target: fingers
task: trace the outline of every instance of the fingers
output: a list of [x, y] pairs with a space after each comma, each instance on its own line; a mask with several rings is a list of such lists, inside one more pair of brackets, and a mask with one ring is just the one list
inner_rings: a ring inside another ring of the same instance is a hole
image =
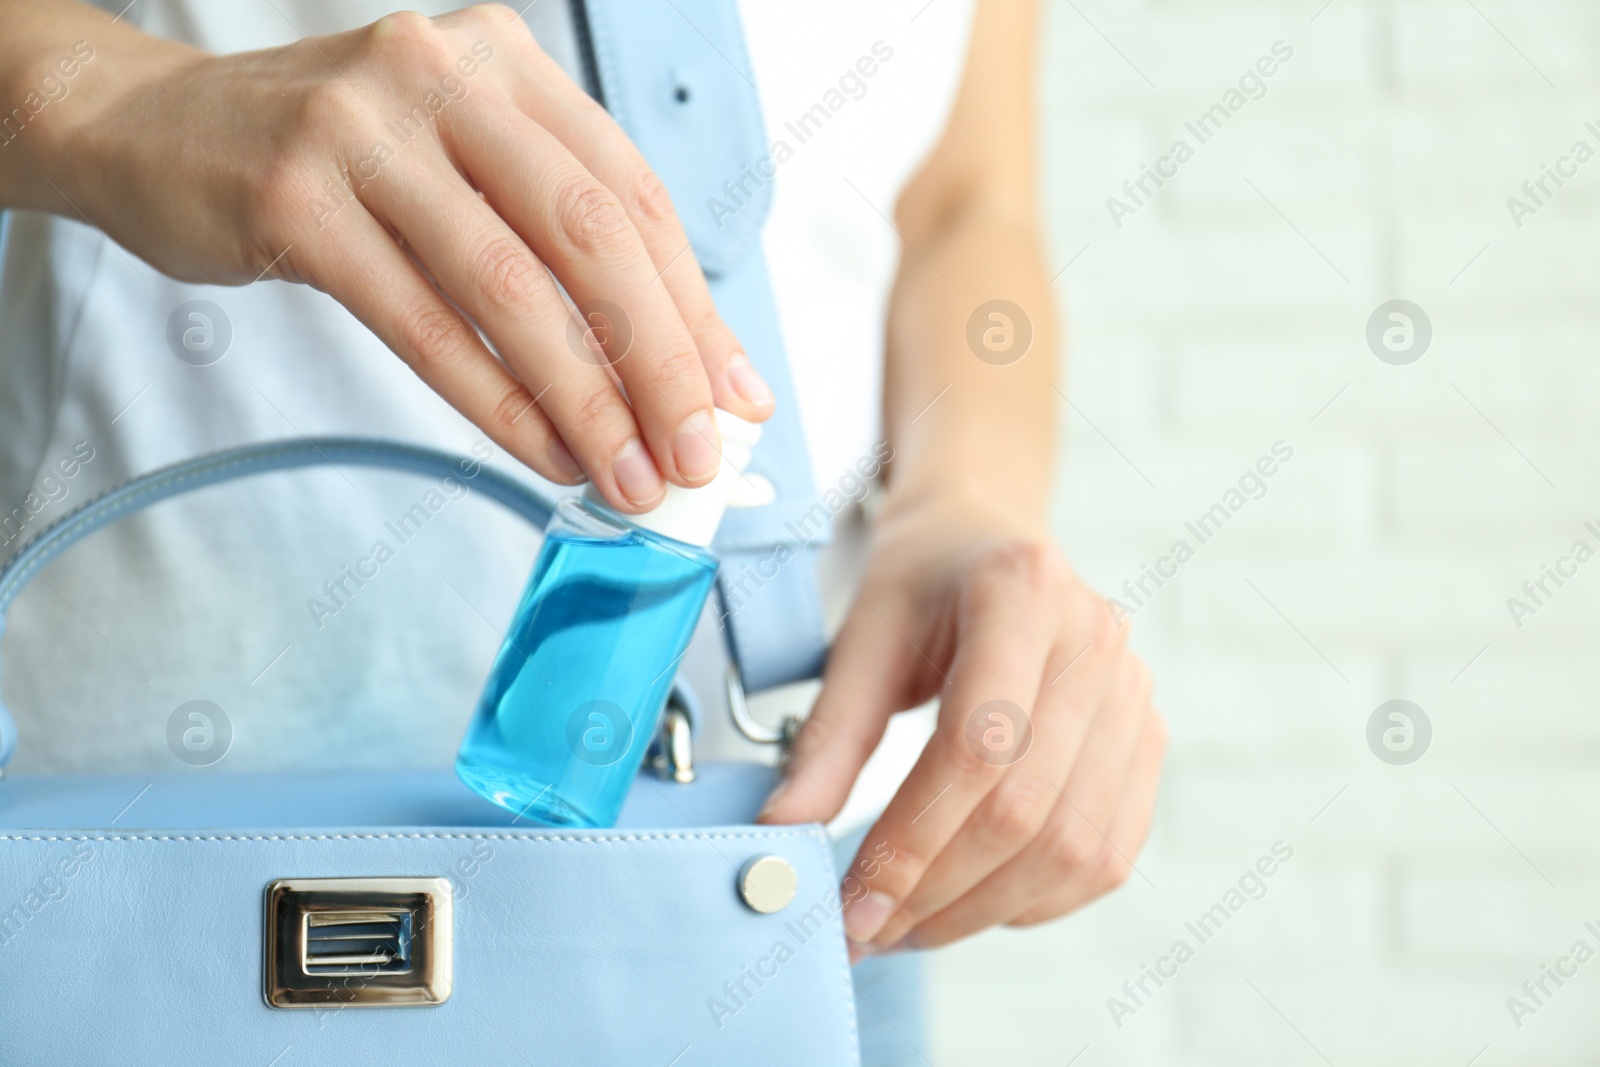
[[1166, 731], [1160, 715], [1152, 709], [1146, 719], [1146, 726], [1130, 769], [1121, 805], [1088, 877], [1063, 884], [1008, 922], [1017, 926], [1032, 925], [1060, 917], [1121, 886], [1134, 870], [1134, 858], [1142, 850], [1151, 828], [1158, 796], [1158, 784], [1166, 743]]
[[665, 487], [642, 441], [630, 407], [598, 359], [592, 362], [577, 358], [569, 346], [570, 314], [555, 283], [537, 256], [454, 172], [423, 159], [401, 158], [390, 164], [394, 178], [372, 183], [360, 194], [376, 216], [400, 233], [443, 291], [483, 329], [514, 374], [529, 390], [589, 477], [609, 502], [627, 511], [645, 510], [661, 498]]
[[[514, 378], [525, 384], [570, 454], [611, 506], [633, 514], [657, 505], [668, 481], [689, 487], [710, 482], [721, 465], [721, 444], [712, 405], [759, 421], [772, 411], [771, 398], [716, 312], [668, 197], [619, 126], [539, 49], [527, 28], [510, 8], [484, 4], [435, 20], [389, 18], [361, 39], [375, 49], [371, 64], [409, 93], [417, 75], [473, 78], [472, 88], [450, 96], [451, 107], [433, 109], [432, 135], [384, 157], [382, 180], [363, 182], [357, 195], [382, 224], [402, 236], [433, 283], [480, 329]], [[560, 127], [552, 133], [530, 116], [549, 115]], [[566, 305], [569, 295], [583, 315], [576, 328]], [[454, 373], [440, 365], [430, 385]]]
[[518, 106], [570, 149], [589, 172], [614, 193], [643, 242], [660, 278], [694, 340], [717, 406], [755, 422], [766, 419], [775, 407], [772, 393], [718, 313], [682, 225], [665, 188], [628, 137], [604, 109], [568, 79], [548, 55], [518, 55], [525, 60], [504, 68], [506, 90]]
[[496, 444], [547, 479], [568, 485], [582, 482], [584, 473], [526, 387], [485, 346], [474, 329], [435, 289], [376, 220], [358, 207], [340, 214], [338, 238], [321, 246], [337, 250], [297, 264], [295, 270], [342, 303], [458, 412], [485, 431]]
[[598, 314], [605, 353], [623, 384], [644, 440], [664, 476], [680, 485], [702, 485], [715, 476], [720, 464], [720, 438], [712, 416], [713, 395], [699, 351], [639, 234], [615, 193], [575, 158], [554, 135], [509, 105], [489, 99], [476, 108], [460, 110], [441, 123], [448, 150], [493, 209], [554, 272], [585, 317]]
[[915, 889], [937, 856], [948, 846], [975, 809], [1006, 774], [1006, 767], [980, 746], [970, 744], [967, 727], [970, 714], [996, 701], [1014, 718], [1030, 714], [1057, 628], [1052, 598], [1038, 591], [1063, 587], [1059, 577], [1045, 573], [1057, 567], [1040, 552], [1000, 554], [963, 591], [957, 614], [957, 651], [950, 669], [951, 684], [941, 703], [940, 726], [866, 841], [869, 846], [885, 842], [896, 858], [869, 881], [870, 892], [844, 910], [846, 933], [855, 942], [872, 941]]
[[1079, 906], [1106, 891], [1113, 861], [1130, 869], [1138, 844], [1126, 850], [1111, 834], [1125, 796], [1136, 806], [1139, 798], [1129, 793], [1136, 786], [1131, 771], [1148, 719], [1149, 680], [1142, 664], [1129, 655], [1119, 666], [1118, 677], [1090, 733], [1071, 776], [1048, 820], [1028, 846], [953, 904], [922, 922], [905, 937], [907, 947], [930, 949], [1014, 918], [1049, 898]]
[[840, 632], [827, 663], [822, 690], [796, 739], [787, 775], [769, 798], [758, 820], [765, 823], [828, 822], [844, 805], [858, 774], [880, 742], [890, 715], [901, 709], [909, 657], [916, 655], [901, 634], [869, 604], [859, 598]]
[[[1099, 713], [1117, 672], [1121, 650], [1120, 634], [1107, 626], [1081, 650], [1059, 643], [1044, 675], [1033, 718], [1034, 741], [1028, 752], [981, 802], [952, 841], [931, 864], [912, 894], [874, 939], [880, 947], [893, 945], [920, 923], [963, 897], [1036, 840], [1055, 810], [1071, 802], [1071, 775], [1109, 773], [1118, 785], [1126, 756], [1099, 765], [1107, 729]], [[1113, 791], [1109, 804], [1113, 807], [1117, 798]], [[1131, 722], [1135, 736], [1139, 723]]]

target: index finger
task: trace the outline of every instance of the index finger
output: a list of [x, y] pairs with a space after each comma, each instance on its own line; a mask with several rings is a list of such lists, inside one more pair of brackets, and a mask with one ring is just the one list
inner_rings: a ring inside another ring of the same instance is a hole
[[[754, 422], [767, 419], [775, 408], [773, 395], [718, 312], [687, 235], [666, 188], [628, 136], [604, 108], [568, 78], [555, 61], [540, 51], [530, 35], [517, 34], [507, 43], [518, 52], [518, 63], [504, 71], [506, 89], [517, 106], [556, 136], [594, 176], [615, 193], [640, 236], [659, 276], [694, 340], [717, 406]], [[680, 101], [680, 106], [692, 106], [691, 101]]]
[[[715, 476], [720, 463], [720, 438], [712, 415], [713, 397], [698, 351], [639, 236], [614, 193], [587, 171], [555, 136], [512, 106], [487, 99], [474, 108], [462, 108], [441, 126], [449, 147], [493, 208], [554, 272], [593, 328], [597, 323], [588, 314], [599, 306], [612, 321], [601, 342], [606, 357], [623, 382], [642, 436], [663, 475], [681, 485], [702, 485]], [[514, 321], [525, 308], [486, 308]], [[485, 324], [492, 332], [508, 324], [492, 320]]]
[[[1027, 576], [1015, 569], [982, 579], [963, 593], [957, 621], [956, 648], [935, 734], [863, 844], [863, 853], [888, 847], [895, 858], [865, 880], [868, 891], [845, 907], [845, 928], [851, 941], [870, 941], [909, 896], [935, 858], [953, 838], [975, 808], [1005, 775], [1008, 764], [1023, 755], [1032, 736], [1028, 720], [1057, 628], [1053, 621], [1054, 607], [1030, 587]], [[1010, 725], [1011, 737], [985, 739], [984, 729], [1003, 730]], [[997, 740], [1002, 743], [990, 748], [985, 741]], [[1008, 721], [988, 720], [991, 713]]]

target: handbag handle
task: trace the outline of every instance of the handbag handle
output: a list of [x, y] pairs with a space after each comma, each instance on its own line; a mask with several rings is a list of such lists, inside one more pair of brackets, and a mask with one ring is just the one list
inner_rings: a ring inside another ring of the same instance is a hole
[[[0, 570], [0, 634], [3, 638], [6, 610], [24, 587], [48, 563], [82, 537], [157, 502], [213, 485], [255, 475], [325, 464], [378, 467], [437, 477], [452, 475], [471, 481], [474, 489], [542, 530], [553, 513], [554, 503], [541, 492], [470, 457], [402, 443], [353, 437], [325, 437], [259, 443], [206, 454], [134, 478], [83, 504], [47, 527], [20, 549]], [[0, 699], [0, 769], [9, 762], [19, 738], [15, 721]]]

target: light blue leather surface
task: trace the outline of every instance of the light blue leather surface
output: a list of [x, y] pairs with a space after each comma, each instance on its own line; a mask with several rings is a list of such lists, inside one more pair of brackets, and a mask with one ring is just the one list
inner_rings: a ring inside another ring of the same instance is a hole
[[[828, 841], [819, 827], [560, 831], [498, 827], [280, 828], [257, 830], [0, 830], [0, 1064], [164, 1066], [187, 1062], [228, 1067], [354, 1064], [414, 1065], [538, 1064], [854, 1064], [856, 1060], [853, 1004]], [[456, 884], [453, 997], [437, 1007], [287, 1011], [267, 1008], [262, 997], [262, 890], [274, 878], [445, 875]], [[799, 872], [799, 894], [785, 911], [761, 916], [744, 906], [736, 892], [736, 871], [747, 859], [780, 854]], [[236, 779], [242, 811], [254, 788]], [[746, 992], [735, 1000], [724, 983], [742, 983]], [[137, 821], [142, 797], [121, 820]]]

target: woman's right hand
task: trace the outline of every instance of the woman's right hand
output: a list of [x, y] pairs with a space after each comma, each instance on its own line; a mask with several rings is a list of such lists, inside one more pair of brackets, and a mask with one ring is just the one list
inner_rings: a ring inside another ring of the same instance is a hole
[[[16, 138], [36, 172], [28, 205], [87, 220], [159, 269], [184, 281], [243, 285], [262, 276], [304, 282], [330, 294], [361, 320], [442, 397], [513, 455], [548, 479], [570, 484], [588, 477], [611, 504], [628, 513], [649, 509], [671, 483], [699, 486], [716, 474], [720, 450], [713, 405], [758, 422], [772, 412], [773, 398], [717, 312], [666, 190], [617, 124], [544, 53], [512, 9], [484, 4], [432, 20], [412, 13], [394, 14], [362, 29], [258, 52], [215, 57], [100, 18], [82, 35], [94, 51], [72, 95]], [[606, 354], [596, 354], [562, 297], [563, 287], [587, 318]]]

